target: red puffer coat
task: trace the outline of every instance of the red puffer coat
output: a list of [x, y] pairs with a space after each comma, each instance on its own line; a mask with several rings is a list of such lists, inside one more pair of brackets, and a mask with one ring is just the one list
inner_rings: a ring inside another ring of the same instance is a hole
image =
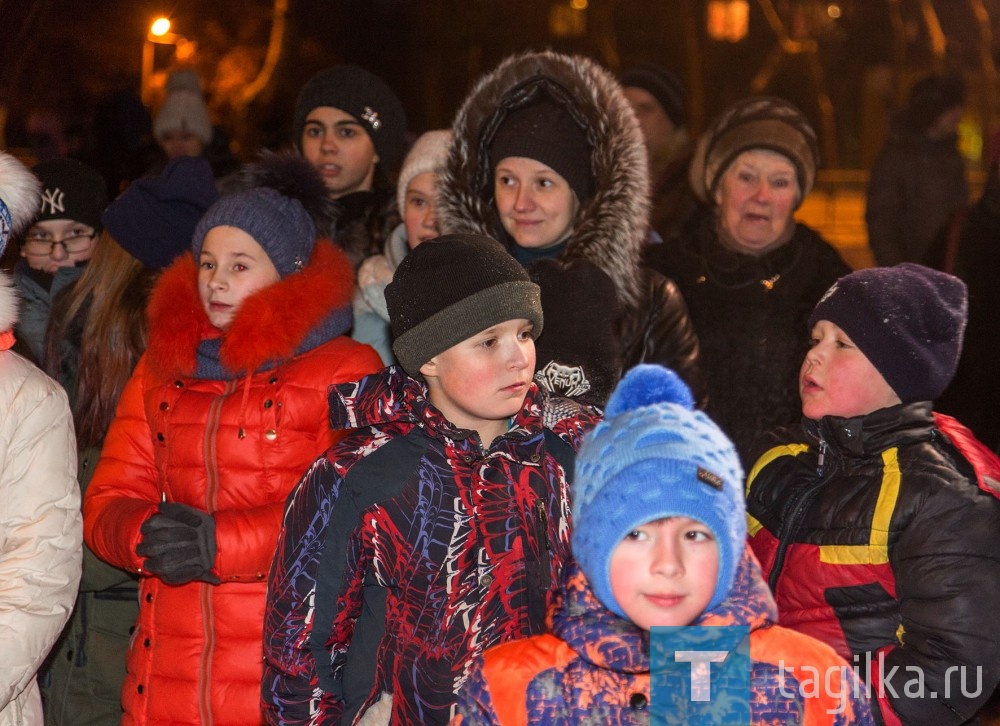
[[327, 391], [330, 384], [358, 379], [382, 366], [375, 351], [344, 336], [350, 320], [341, 309], [350, 305], [354, 272], [344, 256], [328, 242], [318, 242], [309, 266], [246, 299], [223, 336], [214, 362], [197, 353], [214, 334], [198, 299], [195, 261], [187, 254], [164, 273], [150, 300], [150, 345], [125, 390], [84, 503], [85, 537], [92, 550], [112, 564], [142, 573], [143, 559], [136, 554], [141, 525], [163, 501], [180, 502], [212, 513], [216, 522], [218, 587], [197, 580], [174, 588], [153, 575], [141, 577], [139, 618], [128, 655], [128, 674], [123, 687], [124, 723], [254, 724], [260, 722], [259, 696], [262, 671], [262, 630], [267, 574], [274, 553], [286, 497], [308, 465], [335, 441], [329, 422]]

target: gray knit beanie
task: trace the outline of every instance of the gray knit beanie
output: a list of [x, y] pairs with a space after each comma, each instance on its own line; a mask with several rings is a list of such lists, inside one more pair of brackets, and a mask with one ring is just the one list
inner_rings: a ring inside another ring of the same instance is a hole
[[452, 139], [452, 131], [445, 129], [439, 129], [426, 132], [417, 139], [406, 156], [400, 171], [397, 186], [397, 198], [398, 210], [402, 213], [405, 207], [405, 200], [407, 188], [412, 180], [417, 176], [423, 173], [429, 173], [440, 174], [446, 163]]
[[242, 230], [252, 237], [265, 251], [282, 278], [300, 270], [309, 262], [316, 239], [316, 230], [313, 220], [299, 200], [285, 195], [275, 189], [267, 187], [258, 187], [239, 192], [222, 198], [210, 207], [195, 228], [191, 247], [195, 260], [199, 259], [206, 234], [213, 228], [220, 226], [231, 226]]
[[399, 363], [411, 377], [422, 379], [418, 369], [433, 357], [466, 339], [496, 324], [520, 318], [529, 320], [535, 325], [531, 336], [536, 337], [542, 332], [543, 320], [539, 287], [531, 281], [526, 271], [498, 242], [487, 236], [468, 234], [453, 234], [439, 237], [423, 243], [407, 254], [396, 270], [393, 279], [385, 291], [393, 338], [393, 350]]

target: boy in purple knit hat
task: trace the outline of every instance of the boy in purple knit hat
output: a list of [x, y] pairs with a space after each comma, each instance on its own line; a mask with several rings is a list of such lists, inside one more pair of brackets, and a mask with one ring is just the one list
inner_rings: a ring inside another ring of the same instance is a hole
[[810, 318], [811, 346], [801, 366], [799, 384], [803, 415], [801, 426], [772, 434], [747, 481], [748, 535], [775, 595], [782, 624], [828, 642], [861, 674], [885, 724], [913, 723], [958, 724], [973, 718], [1000, 680], [1000, 644], [994, 634], [1000, 621], [1000, 540], [999, 461], [955, 420], [932, 413], [933, 402], [952, 380], [960, 353], [967, 313], [966, 285], [953, 276], [906, 262], [897, 266], [859, 270], [839, 279], [817, 304]]

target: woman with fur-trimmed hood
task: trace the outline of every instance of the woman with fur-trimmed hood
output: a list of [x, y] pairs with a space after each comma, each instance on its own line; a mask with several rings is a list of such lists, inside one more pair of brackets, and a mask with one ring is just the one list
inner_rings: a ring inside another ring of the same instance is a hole
[[260, 691], [266, 578], [277, 544], [285, 500], [307, 467], [342, 434], [329, 428], [328, 386], [358, 379], [382, 367], [375, 350], [349, 339], [354, 272], [346, 255], [329, 240], [318, 238], [309, 207], [324, 194], [321, 180], [306, 161], [275, 154], [261, 162], [274, 185], [252, 188], [221, 198], [206, 211], [194, 231], [191, 248], [162, 273], [149, 301], [149, 345], [125, 388], [83, 504], [86, 543], [105, 561], [139, 575], [139, 613], [127, 660], [127, 674], [123, 688], [124, 724], [165, 723], [260, 724]]
[[589, 59], [546, 51], [511, 56], [478, 82], [459, 110], [452, 128], [455, 140], [439, 185], [438, 223], [442, 233], [481, 233], [501, 240], [541, 286], [546, 330], [536, 343], [538, 360], [537, 382], [547, 389], [602, 405], [623, 371], [641, 362], [659, 363], [677, 370], [701, 401], [704, 389], [698, 363], [699, 347], [682, 298], [672, 282], [642, 265], [640, 257], [647, 235], [649, 221], [647, 161], [640, 128], [617, 80], [607, 71]]

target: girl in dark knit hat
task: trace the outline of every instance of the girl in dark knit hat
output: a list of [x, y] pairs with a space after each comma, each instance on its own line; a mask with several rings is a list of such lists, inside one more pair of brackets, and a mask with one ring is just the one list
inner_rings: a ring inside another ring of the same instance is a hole
[[736, 102], [717, 116], [697, 142], [690, 170], [690, 185], [703, 204], [672, 239], [647, 249], [647, 259], [654, 268], [676, 281], [685, 298], [702, 347], [702, 363], [708, 386], [709, 403], [706, 410], [732, 439], [745, 463], [755, 435], [799, 419], [795, 369], [806, 349], [806, 317], [826, 288], [849, 269], [834, 248], [815, 232], [792, 216], [814, 184], [818, 159], [816, 135], [801, 112], [785, 100], [757, 95]]
[[323, 232], [343, 248], [356, 266], [367, 256], [381, 252], [388, 236], [399, 222], [391, 179], [405, 151], [406, 116], [400, 100], [383, 80], [366, 70], [352, 65], [339, 65], [318, 72], [302, 87], [296, 102], [293, 123], [293, 142], [296, 148], [321, 174], [330, 198], [336, 202], [333, 211], [321, 224]]
[[810, 315], [811, 346], [799, 369], [802, 425], [774, 432], [760, 443], [759, 457], [747, 480], [748, 535], [777, 602], [781, 624], [825, 641], [860, 672], [886, 724], [970, 724], [1000, 680], [1000, 558], [1000, 461], [955, 420], [932, 413], [933, 403], [955, 375], [967, 316], [966, 285], [951, 275], [907, 262], [893, 267], [863, 269], [841, 278], [825, 294]]
[[356, 379], [381, 367], [376, 352], [349, 339], [353, 270], [345, 255], [328, 240], [319, 239], [308, 209], [325, 196], [322, 181], [308, 163], [296, 156], [267, 156], [257, 177], [272, 179], [272, 186], [251, 188], [217, 200], [194, 227], [189, 249], [159, 276], [148, 307], [149, 343], [123, 393], [84, 501], [85, 539], [102, 560], [139, 576], [139, 612], [129, 652], [122, 698], [126, 723], [260, 723], [261, 640], [267, 572], [273, 556], [285, 500], [307, 465], [341, 435], [330, 429], [327, 397], [330, 384]]
[[[640, 362], [656, 362], [676, 369], [702, 400], [704, 389], [698, 362], [698, 345], [683, 301], [673, 283], [643, 266], [640, 259], [649, 228], [647, 153], [635, 115], [615, 77], [591, 60], [548, 51], [511, 56], [479, 81], [465, 101], [453, 124], [455, 142], [441, 181], [439, 224], [443, 231], [479, 232], [503, 241], [515, 258], [529, 269], [542, 260], [556, 260], [563, 274], [549, 265], [544, 274], [546, 314], [561, 323], [548, 326], [538, 345], [548, 350], [537, 360], [541, 384], [565, 394], [584, 395], [601, 404], [624, 370]], [[586, 285], [594, 271], [609, 277], [612, 285]]]

